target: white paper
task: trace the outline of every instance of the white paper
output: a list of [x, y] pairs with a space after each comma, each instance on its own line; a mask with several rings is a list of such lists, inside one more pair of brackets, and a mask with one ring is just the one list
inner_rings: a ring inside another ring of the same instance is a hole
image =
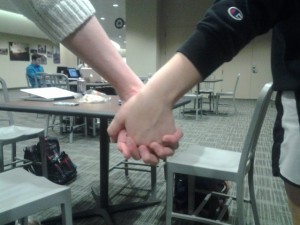
[[41, 97], [47, 99], [56, 99], [70, 97], [76, 97], [77, 95], [77, 93], [73, 92], [63, 89], [55, 87], [46, 87], [42, 88], [34, 88], [24, 89], [20, 89], [20, 91], [24, 92]]

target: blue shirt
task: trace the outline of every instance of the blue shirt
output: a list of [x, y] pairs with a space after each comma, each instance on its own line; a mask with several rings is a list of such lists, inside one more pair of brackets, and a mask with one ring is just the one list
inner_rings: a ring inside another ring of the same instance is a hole
[[[28, 77], [31, 87], [33, 88], [41, 86], [40, 81], [41, 74], [35, 74], [39, 72], [44, 72], [44, 68], [40, 65], [33, 64], [29, 64], [31, 65], [27, 66], [26, 71], [26, 76]], [[37, 83], [38, 81], [37, 85], [35, 81], [35, 76], [37, 76]]]

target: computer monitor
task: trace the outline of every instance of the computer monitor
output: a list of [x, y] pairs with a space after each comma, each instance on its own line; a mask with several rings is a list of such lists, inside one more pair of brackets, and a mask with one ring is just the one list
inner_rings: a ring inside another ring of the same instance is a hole
[[57, 67], [57, 71], [55, 72], [60, 73], [67, 75], [68, 75], [68, 69], [67, 71], [68, 67], [58, 66]]
[[67, 74], [69, 78], [75, 79], [80, 77], [79, 71], [77, 70], [75, 69], [77, 68], [67, 68], [68, 74]]

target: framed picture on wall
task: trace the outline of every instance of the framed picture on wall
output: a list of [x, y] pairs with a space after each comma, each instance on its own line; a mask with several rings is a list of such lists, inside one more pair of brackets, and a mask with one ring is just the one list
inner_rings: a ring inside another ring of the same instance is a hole
[[28, 61], [30, 60], [29, 51], [29, 44], [24, 43], [10, 42], [9, 41], [9, 46], [10, 60], [13, 61]]
[[47, 48], [47, 46], [43, 44], [38, 44], [38, 53], [42, 54], [46, 54]]
[[8, 55], [8, 48], [0, 48], [0, 55]]
[[0, 55], [8, 55], [8, 43], [3, 41], [0, 41]]
[[53, 63], [56, 64], [60, 64], [60, 49], [59, 45], [57, 46], [53, 46], [53, 56], [52, 54], [53, 58]]
[[47, 51], [47, 56], [48, 58], [52, 58], [52, 52], [51, 51]]
[[30, 53], [33, 54], [37, 54], [37, 49], [30, 49]]
[[43, 55], [41, 55], [41, 56], [40, 60], [41, 58], [41, 63], [42, 65], [46, 65], [47, 63], [47, 57]]

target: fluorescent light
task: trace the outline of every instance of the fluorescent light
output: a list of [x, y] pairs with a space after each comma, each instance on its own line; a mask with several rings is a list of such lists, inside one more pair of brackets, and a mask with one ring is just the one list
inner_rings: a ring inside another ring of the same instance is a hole
[[100, 20], [105, 20], [105, 17], [101, 17]]
[[115, 3], [114, 2], [113, 7], [118, 7], [119, 5]]

